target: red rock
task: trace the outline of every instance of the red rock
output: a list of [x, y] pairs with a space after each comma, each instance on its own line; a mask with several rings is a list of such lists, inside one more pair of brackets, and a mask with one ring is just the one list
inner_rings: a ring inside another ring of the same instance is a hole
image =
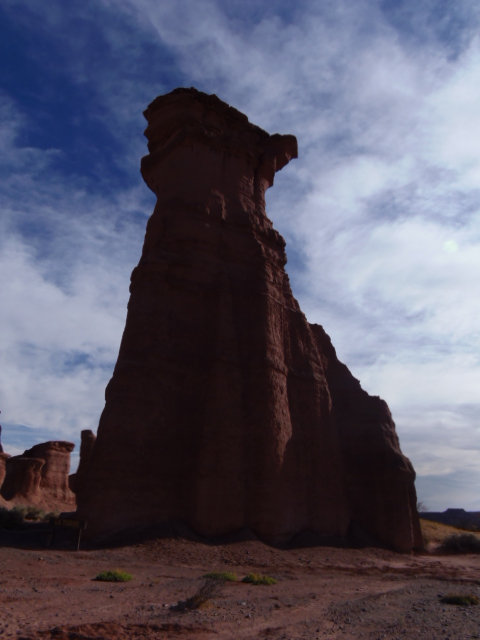
[[402, 454], [394, 423], [388, 406], [381, 398], [370, 396], [362, 389], [358, 380], [354, 378], [346, 366], [339, 361], [329, 337], [320, 325], [310, 325], [319, 351], [322, 355], [322, 362], [332, 400], [333, 415], [338, 429], [344, 462], [346, 486], [350, 513], [353, 522], [379, 540], [386, 542], [395, 549], [404, 550], [424, 546], [416, 506], [417, 501], [414, 483], [415, 473], [411, 462]]
[[14, 456], [7, 460], [7, 471], [5, 479], [1, 489], [2, 497], [14, 504], [20, 504], [41, 506], [43, 495], [40, 485], [42, 476], [41, 471], [45, 463], [44, 459], [30, 457]]
[[274, 174], [298, 154], [294, 136], [271, 135], [248, 122], [248, 118], [215, 97], [183, 88], [156, 99], [145, 112], [150, 154], [142, 160], [142, 176], [157, 195], [157, 204], [148, 224], [142, 256], [132, 275], [127, 321], [114, 374], [106, 390], [106, 401], [83, 490], [78, 497], [78, 514], [89, 521], [87, 533], [94, 537], [138, 525], [151, 525], [174, 519], [185, 522], [198, 533], [209, 536], [230, 533], [247, 526], [265, 540], [280, 541], [304, 530], [346, 536], [350, 530], [363, 530], [397, 549], [409, 549], [420, 542], [412, 467], [401, 451], [387, 404], [366, 394], [344, 365], [339, 363], [323, 328], [309, 325], [291, 291], [285, 268], [285, 243], [265, 214], [265, 190], [273, 184]]
[[90, 430], [82, 430], [81, 435], [80, 458], [79, 465], [76, 473], [69, 476], [69, 487], [75, 494], [79, 493], [83, 484], [89, 465], [90, 459], [96, 439], [95, 434]]
[[[3, 484], [6, 474], [6, 463], [10, 455], [3, 452], [3, 449], [1, 453], [0, 451], [0, 491]], [[6, 502], [0, 495], [0, 506], [6, 506]]]
[[[70, 454], [74, 447], [73, 443], [62, 441], [50, 441], [36, 445], [19, 456], [12, 457], [6, 462], [7, 474], [1, 492], [3, 497], [13, 503], [30, 504], [38, 506], [46, 510], [71, 510], [76, 507], [75, 497], [68, 485], [68, 475], [70, 467]], [[29, 464], [27, 460], [33, 460], [37, 462]], [[38, 460], [42, 461], [41, 466], [37, 464]]]
[[1, 452], [0, 453], [0, 489], [4, 481], [6, 473], [6, 462], [10, 456], [11, 455]]

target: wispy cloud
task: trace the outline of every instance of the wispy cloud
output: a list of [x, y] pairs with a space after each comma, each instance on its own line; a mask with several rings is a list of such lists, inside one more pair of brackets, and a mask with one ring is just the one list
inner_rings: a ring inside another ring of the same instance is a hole
[[[2, 209], [0, 243], [0, 270], [2, 274], [0, 316], [0, 351], [2, 363], [0, 370], [0, 398], [3, 414], [10, 423], [27, 424], [78, 442], [80, 429], [96, 428], [103, 403], [104, 390], [113, 369], [125, 321], [129, 274], [140, 253], [146, 217], [142, 211], [148, 198], [135, 187], [105, 198], [93, 189], [89, 192], [89, 182], [81, 176], [68, 179], [52, 169], [52, 161], [61, 151], [23, 147], [17, 143], [26, 120], [15, 115], [15, 108], [3, 99], [4, 124], [0, 129], [0, 137], [5, 168], [0, 195]], [[25, 441], [24, 448], [32, 445]]]

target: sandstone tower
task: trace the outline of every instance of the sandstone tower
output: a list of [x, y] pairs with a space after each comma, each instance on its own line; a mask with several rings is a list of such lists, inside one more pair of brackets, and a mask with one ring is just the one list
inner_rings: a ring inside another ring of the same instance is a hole
[[266, 541], [282, 540], [304, 529], [345, 536], [353, 526], [396, 548], [406, 550], [421, 543], [412, 465], [401, 453], [392, 418], [385, 402], [364, 392], [345, 366], [339, 362], [329, 338], [320, 326], [309, 324], [293, 296], [285, 270], [285, 243], [265, 213], [265, 192], [273, 183], [275, 173], [298, 155], [294, 136], [270, 135], [248, 121], [247, 117], [215, 97], [190, 89], [178, 89], [153, 101], [145, 112], [149, 153], [142, 161], [142, 175], [158, 199], [148, 223], [141, 260], [132, 273], [128, 315], [116, 367], [106, 390], [106, 402], [84, 482], [77, 495], [79, 515], [88, 520], [88, 534], [97, 536], [140, 525], [154, 525], [171, 519], [184, 521], [200, 535], [219, 535], [248, 527]]

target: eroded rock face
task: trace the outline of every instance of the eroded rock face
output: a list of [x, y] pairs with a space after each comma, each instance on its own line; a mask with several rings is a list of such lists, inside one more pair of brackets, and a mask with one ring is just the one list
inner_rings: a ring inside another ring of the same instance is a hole
[[[36, 445], [19, 456], [11, 457], [7, 462], [6, 467], [7, 473], [1, 491], [2, 496], [16, 504], [32, 504], [48, 510], [70, 510], [76, 506], [75, 497], [68, 485], [68, 477], [70, 466], [70, 454], [74, 447], [73, 443], [62, 441], [50, 441]], [[39, 460], [42, 464], [38, 465]]]
[[310, 325], [319, 353], [321, 353], [323, 368], [332, 400], [332, 413], [339, 436], [344, 464], [346, 488], [352, 522], [379, 540], [386, 542], [395, 549], [406, 550], [423, 545], [422, 537], [416, 505], [417, 501], [414, 483], [415, 473], [411, 462], [402, 454], [391, 413], [385, 401], [364, 391], [345, 365], [339, 361], [329, 337], [320, 325]]
[[213, 96], [182, 88], [155, 100], [145, 112], [150, 154], [142, 160], [142, 176], [157, 196], [157, 204], [148, 224], [142, 256], [132, 275], [127, 321], [114, 374], [106, 390], [106, 401], [83, 490], [78, 497], [78, 515], [88, 520], [88, 533], [92, 536], [111, 533], [131, 526], [150, 525], [173, 519], [183, 520], [200, 535], [219, 535], [248, 527], [265, 540], [278, 541], [305, 529], [344, 536], [355, 526], [401, 550], [419, 543], [413, 468], [401, 453], [388, 407], [380, 399], [369, 397], [339, 361], [323, 328], [309, 325], [291, 291], [285, 268], [285, 243], [265, 213], [265, 190], [273, 184], [274, 174], [298, 154], [294, 136], [271, 135], [249, 123], [245, 116]]
[[0, 452], [0, 489], [3, 484], [5, 478], [6, 472], [6, 462], [10, 456], [10, 455], [3, 452]]
[[81, 434], [80, 457], [79, 465], [76, 473], [69, 476], [69, 487], [76, 495], [80, 492], [85, 479], [96, 438], [95, 434], [90, 430], [82, 430]]
[[41, 506], [43, 495], [40, 485], [42, 477], [41, 472], [42, 468], [45, 464], [45, 460], [38, 458], [18, 456], [13, 456], [7, 460], [7, 472], [1, 490], [2, 497], [14, 504], [21, 504]]
[[[0, 491], [3, 484], [6, 474], [6, 463], [10, 455], [3, 452], [3, 449], [0, 453]], [[0, 506], [6, 506], [6, 502], [2, 497], [0, 494]]]

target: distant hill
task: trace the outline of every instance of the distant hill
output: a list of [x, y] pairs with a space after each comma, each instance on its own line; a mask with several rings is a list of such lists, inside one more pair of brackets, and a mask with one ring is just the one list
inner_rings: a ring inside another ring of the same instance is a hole
[[428, 520], [464, 529], [473, 530], [480, 530], [480, 512], [468, 512], [463, 509], [450, 508], [443, 512], [422, 512], [419, 514], [422, 519]]

